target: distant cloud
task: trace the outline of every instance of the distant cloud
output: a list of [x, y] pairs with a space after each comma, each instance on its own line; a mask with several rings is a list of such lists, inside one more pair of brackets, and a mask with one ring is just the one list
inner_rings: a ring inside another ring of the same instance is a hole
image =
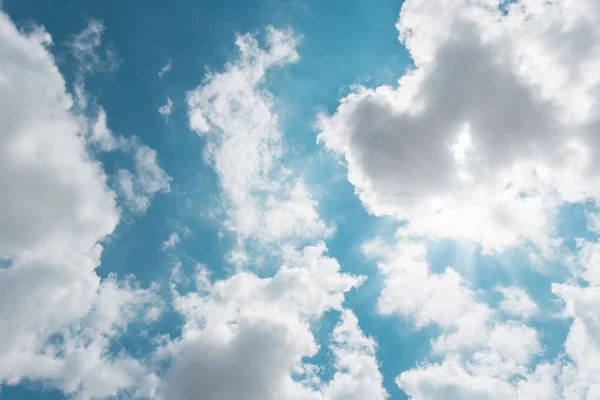
[[168, 96], [166, 102], [163, 106], [159, 107], [158, 112], [164, 117], [167, 122], [170, 115], [171, 115], [173, 103], [171, 99]]
[[172, 67], [172, 61], [173, 60], [169, 59], [166, 65], [162, 67], [158, 74], [159, 79], [166, 73], [171, 71]]
[[170, 191], [170, 187], [171, 177], [159, 166], [156, 151], [147, 146], [136, 143], [133, 148], [135, 165], [134, 173], [128, 170], [124, 169], [119, 170], [116, 178], [119, 192], [122, 196], [125, 203], [131, 210], [137, 213], [144, 213], [149, 206], [152, 198], [156, 193], [161, 192], [165, 193]]
[[114, 51], [108, 48], [104, 48], [103, 52], [99, 51], [102, 40], [102, 36], [104, 32], [104, 26], [101, 20], [90, 19], [85, 29], [74, 37], [69, 44], [74, 56], [78, 62], [81, 73], [93, 73], [111, 71], [116, 69], [120, 66], [120, 61]]
[[165, 250], [174, 248], [179, 242], [180, 240], [178, 233], [174, 232], [169, 236], [169, 238], [162, 243], [161, 248], [161, 249]]
[[184, 281], [185, 279], [183, 275], [182, 267], [182, 263], [179, 259], [175, 259], [171, 268], [171, 270], [170, 279], [171, 283], [180, 283]]
[[526, 319], [538, 314], [539, 310], [538, 307], [524, 290], [517, 287], [498, 287], [496, 290], [501, 293], [504, 297], [503, 301], [500, 304], [500, 308], [509, 315]]

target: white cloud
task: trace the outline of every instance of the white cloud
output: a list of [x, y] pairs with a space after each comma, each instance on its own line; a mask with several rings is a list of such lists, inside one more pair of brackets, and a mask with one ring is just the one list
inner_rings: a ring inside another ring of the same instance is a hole
[[[85, 29], [75, 36], [69, 45], [73, 53], [79, 64], [80, 71], [77, 71], [82, 75], [92, 73], [115, 70], [119, 66], [120, 62], [114, 52], [109, 49], [104, 49], [104, 55], [99, 52], [102, 41], [102, 37], [104, 30], [103, 22], [99, 20], [89, 19]], [[81, 75], [79, 79], [84, 78]]]
[[158, 163], [156, 151], [143, 144], [138, 144], [136, 139], [134, 148], [135, 174], [125, 169], [120, 169], [116, 177], [119, 191], [126, 205], [135, 212], [140, 213], [144, 213], [150, 205], [151, 200], [155, 194], [161, 192], [165, 193], [170, 191], [170, 185], [171, 179], [159, 165]]
[[452, 267], [436, 275], [429, 270], [424, 246], [414, 239], [426, 235], [436, 238], [465, 238], [483, 246], [485, 252], [499, 251], [530, 240], [548, 257], [559, 243], [552, 224], [560, 203], [599, 200], [599, 152], [597, 108], [600, 58], [600, 3], [590, 0], [569, 0], [500, 2], [493, 0], [409, 0], [404, 2], [397, 28], [416, 66], [401, 78], [397, 87], [361, 88], [343, 99], [333, 116], [319, 116], [320, 140], [348, 165], [348, 178], [366, 208], [375, 215], [389, 215], [408, 221], [392, 247], [376, 241], [366, 245], [367, 254], [377, 258], [385, 283], [377, 307], [382, 314], [397, 314], [415, 321], [416, 327], [435, 324], [442, 332], [431, 344], [435, 360], [401, 373], [396, 382], [413, 399], [600, 399], [599, 350], [599, 302], [598, 244], [579, 239], [579, 257], [571, 262], [575, 279], [551, 287], [565, 305], [564, 315], [573, 321], [561, 355], [534, 365], [534, 356], [543, 351], [536, 331], [523, 322], [501, 320], [506, 316], [524, 320], [540, 312], [538, 306], [519, 287], [498, 288], [505, 298], [497, 311], [482, 303]]
[[515, 398], [513, 388], [507, 383], [501, 380], [488, 377], [473, 376], [466, 371], [460, 363], [449, 359], [441, 364], [427, 365], [403, 374], [398, 378], [397, 382], [413, 399], [426, 400], [440, 399], [457, 400], [493, 399], [504, 400]]
[[416, 326], [420, 328], [432, 324], [436, 324], [443, 328], [454, 332], [453, 340], [460, 339], [460, 344], [470, 343], [476, 345], [485, 340], [481, 333], [492, 313], [488, 306], [477, 302], [472, 291], [464, 283], [461, 276], [452, 268], [448, 268], [441, 274], [431, 273], [426, 257], [426, 249], [424, 244], [416, 242], [400, 242], [394, 249], [387, 246], [378, 240], [365, 244], [365, 251], [368, 256], [379, 259], [378, 266], [384, 277], [384, 286], [378, 300], [378, 310], [381, 314], [388, 315], [397, 313], [414, 319]]
[[[151, 390], [152, 376], [141, 363], [131, 358], [127, 353], [110, 354], [111, 340], [125, 330], [130, 319], [155, 299], [153, 289], [140, 289], [131, 282], [117, 282], [114, 277], [101, 281], [94, 269], [99, 265], [103, 239], [112, 233], [120, 219], [115, 196], [106, 183], [106, 176], [100, 165], [87, 151], [86, 134], [81, 129], [90, 125], [78, 111], [66, 90], [64, 80], [47, 48], [51, 43], [50, 35], [40, 28], [26, 34], [18, 31], [7, 15], [0, 11], [0, 150], [0, 259], [9, 261], [0, 272], [0, 383], [16, 384], [24, 380], [39, 380], [76, 398], [114, 396], [139, 384]], [[77, 49], [88, 56], [87, 49], [76, 44]]]
[[377, 363], [375, 342], [363, 334], [358, 325], [358, 320], [352, 312], [345, 310], [342, 314], [341, 320], [334, 330], [332, 335], [333, 343], [331, 347], [336, 359], [336, 372], [332, 380], [323, 391], [324, 399], [339, 400], [359, 400], [364, 399], [383, 400], [388, 398], [388, 394], [382, 386], [382, 377]]
[[564, 398], [600, 398], [600, 373], [597, 366], [600, 361], [600, 315], [598, 311], [600, 304], [600, 283], [598, 279], [600, 266], [600, 260], [597, 256], [600, 252], [600, 242], [585, 242], [582, 247], [577, 260], [579, 266], [575, 272], [586, 284], [569, 283], [553, 284], [552, 291], [565, 303], [564, 316], [573, 321], [564, 346], [566, 353], [573, 362], [565, 366], [561, 377]]
[[[146, 395], [151, 395], [155, 389], [154, 376], [143, 363], [125, 353], [119, 354], [110, 354], [111, 341], [126, 331], [131, 320], [141, 320], [142, 313], [152, 312], [156, 313], [156, 307], [151, 305], [160, 304], [154, 291], [134, 288], [131, 283], [118, 283], [112, 277], [100, 284], [95, 291], [87, 294], [91, 303], [81, 305], [82, 311], [89, 307], [85, 313], [61, 326], [47, 317], [48, 310], [44, 309], [40, 312], [27, 311], [29, 317], [41, 316], [43, 320], [39, 328], [37, 343], [31, 342], [36, 339], [31, 324], [24, 338], [17, 342], [10, 340], [2, 343], [3, 361], [4, 368], [0, 368], [0, 375], [11, 385], [23, 379], [38, 379], [52, 382], [54, 386], [68, 395], [83, 399], [115, 396], [123, 390], [144, 390]], [[69, 301], [85, 300], [80, 296], [76, 298], [62, 298], [61, 303], [53, 302], [52, 306], [68, 306]], [[29, 346], [36, 346], [37, 352], [27, 353]], [[14, 322], [2, 312], [3, 321]], [[49, 291], [57, 287], [48, 285], [45, 289]], [[26, 348], [18, 348], [24, 344]]]
[[[134, 159], [135, 167], [134, 172], [126, 169], [120, 169], [117, 173], [116, 179], [117, 191], [124, 201], [124, 205], [137, 213], [142, 213], [146, 211], [153, 196], [160, 192], [165, 193], [170, 191], [170, 183], [171, 179], [159, 165], [155, 151], [142, 143], [135, 135], [128, 138], [114, 134], [107, 125], [107, 116], [103, 107], [97, 104], [96, 99], [88, 94], [85, 87], [85, 78], [92, 73], [111, 71], [117, 68], [119, 64], [115, 54], [109, 50], [105, 50], [106, 55], [102, 58], [99, 54], [101, 49], [104, 27], [102, 22], [92, 19], [81, 33], [77, 34], [70, 44], [77, 63], [77, 75], [75, 79], [74, 90], [76, 97], [74, 110], [83, 115], [96, 114], [94, 122], [80, 116], [78, 121], [86, 137], [86, 145], [95, 146], [102, 151], [106, 152], [119, 151], [130, 154]], [[172, 104], [169, 98], [167, 105], [169, 114]]]
[[50, 41], [49, 35], [42, 31], [36, 31], [27, 36], [20, 34], [6, 15], [2, 13], [1, 17], [3, 41], [2, 76], [0, 83], [2, 87], [0, 118], [2, 122], [0, 168], [3, 172], [0, 176], [0, 185], [4, 188], [0, 197], [0, 258], [9, 258], [21, 253], [35, 251], [52, 253], [68, 250], [76, 243], [74, 250], [91, 249], [96, 241], [112, 231], [119, 217], [112, 192], [105, 185], [106, 177], [99, 164], [88, 159], [85, 149], [85, 144], [77, 135], [79, 126], [77, 117], [69, 112], [73, 100], [65, 93], [64, 81], [45, 47]]
[[416, 329], [435, 324], [440, 330], [439, 336], [431, 341], [432, 355], [442, 361], [431, 363], [425, 363], [401, 373], [397, 380], [398, 385], [414, 399], [505, 399], [518, 398], [518, 390], [525, 390], [529, 393], [538, 376], [535, 369], [545, 369], [543, 365], [532, 365], [535, 356], [543, 350], [536, 330], [520, 322], [503, 320], [500, 314], [478, 299], [476, 294], [455, 270], [449, 267], [442, 273], [431, 273], [426, 256], [426, 246], [422, 243], [400, 238], [399, 242], [391, 247], [384, 244], [378, 239], [364, 245], [366, 254], [378, 260], [378, 266], [384, 278], [384, 287], [378, 301], [378, 311], [383, 314], [396, 314], [414, 321]]
[[[466, 284], [460, 274], [450, 267], [440, 274], [431, 273], [426, 256], [427, 250], [424, 244], [419, 242], [400, 240], [393, 248], [386, 245], [377, 239], [363, 246], [367, 255], [378, 260], [378, 266], [384, 278], [384, 286], [378, 301], [378, 311], [384, 315], [398, 314], [413, 319], [417, 328], [434, 324], [442, 328], [442, 333], [432, 344], [435, 352], [445, 354], [468, 349], [491, 349], [503, 357], [523, 363], [527, 362], [529, 356], [539, 350], [535, 331], [525, 325], [500, 321], [495, 312], [485, 303], [478, 300], [475, 293]], [[518, 339], [511, 343], [504, 338], [514, 336], [510, 333], [519, 332]]]
[[318, 349], [310, 329], [310, 322], [318, 320], [326, 310], [341, 310], [345, 292], [361, 283], [361, 278], [340, 273], [337, 261], [325, 255], [326, 247], [322, 243], [299, 251], [287, 249], [285, 263], [273, 277], [260, 279], [252, 273], [240, 272], [227, 279], [210, 283], [202, 272], [197, 290], [184, 296], [175, 294], [175, 308], [186, 318], [182, 336], [167, 347], [167, 353], [173, 353], [175, 358], [161, 390], [162, 397], [177, 400], [198, 398], [239, 399], [278, 399], [337, 400], [362, 399], [366, 395], [377, 400], [386, 398], [376, 360], [374, 340], [364, 336], [358, 327], [356, 318], [350, 311], [343, 311], [342, 318], [333, 333], [332, 351], [336, 358], [337, 371], [331, 382], [321, 383], [312, 372], [314, 368], [303, 362], [303, 358], [315, 355]]
[[111, 130], [107, 127], [107, 116], [105, 111], [102, 107], [98, 107], [98, 114], [95, 122], [94, 122], [90, 131], [88, 141], [97, 144], [101, 150], [106, 152], [113, 151], [121, 147], [125, 146], [124, 139], [121, 137], [115, 136]]
[[170, 249], [174, 248], [179, 242], [180, 238], [177, 232], [172, 232], [168, 239], [162, 243], [161, 248], [162, 250]]
[[[509, 7], [506, 16], [500, 11], [498, 0], [412, 1], [404, 2], [398, 24], [401, 39], [415, 62], [415, 68], [400, 79], [397, 87], [382, 86], [374, 89], [363, 88], [344, 98], [334, 115], [319, 117], [320, 141], [338, 154], [348, 167], [348, 177], [366, 208], [376, 215], [389, 215], [409, 220], [405, 234], [468, 239], [483, 245], [485, 251], [500, 251], [521, 241], [532, 241], [548, 255], [556, 245], [549, 216], [556, 212], [558, 203], [582, 201], [590, 196], [598, 199], [599, 170], [595, 161], [598, 148], [595, 132], [596, 117], [585, 110], [597, 102], [593, 88], [598, 80], [592, 72], [600, 63], [600, 45], [584, 38], [598, 35], [596, 1], [580, 1], [578, 6], [566, 7], [567, 1], [541, 2], [537, 0], [522, 0]], [[462, 150], [457, 153], [455, 144], [460, 137], [469, 138]], [[565, 56], [575, 51], [577, 57]]]
[[172, 71], [172, 61], [173, 60], [169, 59], [166, 65], [162, 67], [158, 73], [159, 80], [165, 73]]
[[400, 374], [396, 382], [411, 398], [420, 399], [569, 399], [598, 398], [600, 387], [600, 374], [596, 368], [600, 360], [600, 318], [597, 311], [600, 306], [600, 289], [594, 273], [598, 268], [597, 252], [600, 246], [599, 242], [585, 242], [573, 264], [575, 276], [583, 280], [584, 284], [572, 283], [552, 284], [552, 291], [565, 304], [564, 317], [573, 321], [564, 345], [564, 352], [553, 359], [540, 362], [534, 357], [544, 353], [537, 331], [523, 322], [504, 320], [500, 310], [523, 321], [539, 313], [539, 308], [522, 289], [514, 287], [501, 287], [497, 288], [505, 297], [498, 310], [491, 309], [488, 305], [478, 300], [476, 292], [470, 289], [454, 269], [448, 268], [441, 274], [432, 273], [427, 262], [425, 244], [401, 238], [395, 246], [386, 246], [378, 239], [364, 245], [366, 254], [378, 260], [378, 265], [384, 279], [384, 286], [378, 302], [378, 311], [383, 314], [396, 314], [414, 321], [417, 329], [431, 324], [440, 328], [440, 335], [431, 341], [433, 358], [440, 361], [422, 363]]
[[187, 281], [186, 280], [183, 274], [182, 267], [183, 267], [182, 263], [179, 259], [175, 259], [175, 260], [172, 265], [171, 269], [170, 278], [170, 282], [175, 284], [183, 282]]
[[505, 380], [494, 377], [472, 373], [459, 362], [449, 359], [440, 364], [427, 364], [403, 374], [397, 379], [397, 384], [405, 390], [412, 399], [427, 400], [445, 399], [450, 400], [492, 400], [496, 399], [509, 400], [515, 399], [524, 400], [556, 400], [565, 398], [559, 396], [555, 379], [558, 369], [552, 364], [539, 364], [536, 369], [525, 377], [512, 384]]
[[173, 104], [172, 100], [168, 97], [167, 96], [167, 100], [165, 104], [160, 107], [159, 107], [158, 111], [165, 119], [167, 121], [172, 112], [172, 108]]
[[[572, 266], [574, 275], [590, 283], [591, 286], [600, 286], [600, 243], [597, 241], [593, 241], [579, 240], [578, 242], [579, 252], [574, 264]], [[598, 219], [598, 216], [593, 217]]]
[[516, 287], [498, 287], [496, 290], [501, 293], [504, 297], [503, 301], [500, 304], [500, 309], [512, 316], [519, 317], [526, 319], [531, 317], [539, 313], [539, 308], [535, 303], [523, 289]]
[[[326, 235], [331, 232], [315, 211], [317, 204], [308, 191], [301, 177], [296, 176], [282, 165], [281, 158], [284, 153], [283, 137], [279, 127], [277, 115], [272, 112], [273, 97], [264, 87], [265, 74], [271, 68], [298, 61], [296, 50], [297, 39], [291, 32], [268, 28], [266, 37], [267, 49], [262, 49], [256, 39], [248, 34], [238, 37], [236, 43], [240, 54], [236, 59], [226, 64], [224, 72], [218, 73], [209, 73], [201, 86], [188, 93], [188, 111], [191, 128], [207, 139], [205, 157], [217, 173], [223, 192], [223, 206], [227, 215], [226, 228], [238, 236], [241, 242], [247, 239], [253, 239], [266, 244], [294, 238], [307, 238]], [[240, 259], [245, 259], [242, 250]]]

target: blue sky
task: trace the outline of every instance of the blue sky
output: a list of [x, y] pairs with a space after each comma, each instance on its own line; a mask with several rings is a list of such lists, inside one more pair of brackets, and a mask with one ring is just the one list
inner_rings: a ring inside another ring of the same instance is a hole
[[310, 1], [306, 0], [125, 2], [3, 0], [0, 11], [0, 273], [0, 399], [291, 399], [312, 400], [405, 399], [600, 399], [600, 345], [600, 281], [598, 125], [600, 45], [588, 38], [600, 35], [600, 7], [592, 0], [542, 2], [530, 0], [512, 2], [457, 0]]

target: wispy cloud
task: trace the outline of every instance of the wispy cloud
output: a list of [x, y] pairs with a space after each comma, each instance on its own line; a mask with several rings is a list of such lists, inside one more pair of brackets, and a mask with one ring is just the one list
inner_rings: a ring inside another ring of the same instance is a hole
[[159, 80], [165, 73], [172, 71], [172, 61], [173, 60], [169, 59], [166, 65], [163, 66], [158, 73]]
[[165, 119], [165, 121], [168, 121], [170, 114], [171, 116], [173, 104], [172, 100], [168, 97], [167, 98], [166, 103], [160, 107], [159, 107], [158, 111]]

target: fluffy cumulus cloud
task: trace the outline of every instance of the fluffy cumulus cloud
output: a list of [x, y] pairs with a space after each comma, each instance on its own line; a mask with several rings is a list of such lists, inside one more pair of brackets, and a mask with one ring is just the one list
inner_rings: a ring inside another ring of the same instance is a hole
[[378, 368], [375, 341], [371, 338], [365, 337], [358, 326], [358, 320], [352, 312], [345, 310], [339, 323], [333, 331], [333, 342], [332, 351], [335, 357], [337, 371], [332, 380], [323, 391], [323, 397], [327, 399], [348, 400], [357, 400], [367, 398], [377, 400], [389, 398], [381, 383], [382, 378]]
[[[597, 341], [600, 327], [598, 313], [600, 298], [597, 282], [590, 279], [584, 287], [573, 283], [553, 284], [552, 291], [564, 305], [564, 317], [572, 321], [562, 352], [556, 358], [535, 362], [535, 356], [543, 354], [544, 350], [539, 341], [539, 332], [522, 322], [522, 318], [531, 315], [532, 306], [524, 307], [523, 294], [519, 290], [502, 288], [507, 300], [518, 304], [511, 309], [517, 320], [502, 320], [499, 314], [477, 299], [475, 295], [457, 275], [450, 275], [448, 270], [442, 274], [432, 274], [422, 254], [424, 250], [406, 249], [405, 246], [419, 246], [414, 244], [402, 244], [394, 249], [380, 249], [380, 266], [386, 277], [386, 288], [380, 297], [380, 312], [395, 313], [414, 320], [417, 327], [426, 324], [436, 324], [441, 330], [441, 335], [432, 342], [432, 350], [441, 361], [426, 363], [399, 375], [396, 383], [413, 399], [600, 399], [600, 376], [597, 367], [600, 357], [600, 348]], [[459, 304], [455, 309], [440, 306], [435, 296], [425, 290], [416, 290], [417, 294], [413, 298], [395, 297], [387, 289], [399, 287], [407, 269], [420, 270], [423, 277], [419, 282], [430, 287], [440, 287], [439, 281], [447, 281], [443, 294], [446, 301]], [[582, 277], [598, 269], [598, 263], [590, 264], [590, 254], [583, 251], [576, 262], [582, 269]], [[585, 244], [590, 252], [597, 252], [598, 242]], [[477, 309], [485, 309], [484, 318], [478, 317]], [[382, 309], [382, 305], [390, 303], [395, 306]], [[446, 314], [429, 311], [442, 309]], [[427, 278], [431, 284], [424, 283]]]
[[332, 231], [320, 218], [316, 210], [317, 204], [309, 192], [301, 176], [297, 176], [280, 162], [285, 149], [277, 115], [272, 111], [274, 100], [272, 95], [264, 86], [265, 75], [269, 69], [298, 61], [299, 56], [296, 51], [297, 38], [290, 31], [268, 28], [266, 34], [267, 49], [261, 48], [256, 38], [249, 34], [238, 37], [236, 41], [239, 55], [225, 66], [224, 72], [207, 74], [203, 84], [188, 94], [188, 102], [190, 125], [198, 134], [205, 136], [208, 142], [205, 152], [206, 159], [214, 168], [219, 178], [223, 193], [223, 204], [227, 214], [226, 228], [243, 240], [252, 239], [265, 244], [296, 238], [307, 238], [326, 235]]
[[[493, 350], [495, 354], [510, 360], [514, 358], [525, 363], [539, 348], [535, 331], [522, 324], [515, 322], [503, 322], [485, 302], [478, 300], [475, 292], [470, 288], [457, 271], [449, 267], [444, 272], [437, 274], [431, 271], [426, 257], [427, 249], [423, 243], [406, 241], [402, 241], [391, 247], [376, 240], [365, 245], [366, 255], [378, 261], [378, 265], [385, 279], [384, 286], [378, 301], [378, 309], [381, 314], [397, 314], [412, 318], [417, 329], [430, 325], [436, 325], [444, 331], [433, 343], [434, 351], [441, 354], [450, 353], [467, 349], [480, 349]], [[517, 341], [511, 343], [505, 339], [516, 333], [520, 334]]]
[[[300, 250], [289, 249], [286, 253], [284, 264], [272, 278], [261, 278], [251, 273], [240, 272], [229, 278], [211, 283], [204, 270], [198, 270], [197, 291], [182, 296], [175, 292], [174, 306], [186, 318], [182, 336], [165, 347], [164, 351], [175, 357], [161, 389], [161, 396], [170, 399], [193, 399], [198, 398], [228, 400], [241, 398], [252, 399], [362, 399], [366, 395], [374, 399], [386, 399], [387, 395], [381, 384], [382, 379], [375, 356], [375, 343], [362, 333], [353, 312], [341, 309], [345, 292], [361, 283], [362, 278], [342, 273], [336, 260], [326, 256], [324, 244], [320, 243]], [[336, 360], [336, 373], [331, 381], [322, 383], [316, 374], [316, 367], [303, 359], [316, 355], [318, 348], [309, 323], [321, 318], [325, 311], [342, 310], [342, 316], [332, 335], [332, 352]]]
[[496, 253], [523, 243], [533, 244], [543, 257], [558, 257], [561, 251], [554, 223], [560, 204], [598, 201], [599, 151], [597, 112], [600, 57], [600, 6], [597, 1], [477, 0], [428, 1], [408, 0], [403, 5], [397, 25], [401, 40], [415, 63], [394, 87], [361, 88], [342, 99], [334, 114], [318, 116], [319, 140], [348, 167], [348, 179], [367, 210], [377, 216], [391, 216], [406, 222], [390, 246], [380, 238], [365, 244], [365, 254], [377, 260], [385, 283], [378, 301], [378, 312], [412, 320], [416, 329], [433, 325], [441, 332], [431, 343], [433, 360], [398, 375], [397, 384], [413, 399], [599, 399], [598, 373], [590, 366], [598, 364], [598, 259], [597, 241], [578, 240], [574, 259], [569, 259], [574, 279], [552, 285], [551, 291], [564, 306], [564, 317], [572, 321], [562, 354], [551, 360], [535, 362], [544, 352], [539, 333], [526, 322], [542, 312], [525, 291], [517, 287], [497, 287], [503, 298], [497, 310], [490, 307], [451, 266], [439, 274], [431, 271], [422, 237], [466, 239], [482, 247], [484, 252]]
[[[577, 397], [574, 393], [586, 393], [588, 382], [581, 379], [582, 369], [575, 363], [567, 361], [562, 357], [546, 362], [538, 362], [537, 358], [544, 353], [539, 332], [522, 321], [522, 317], [531, 315], [531, 307], [513, 309], [516, 319], [505, 319], [500, 311], [490, 308], [455, 270], [449, 267], [443, 273], [433, 273], [426, 259], [426, 249], [423, 243], [403, 240], [391, 247], [377, 240], [365, 246], [367, 255], [376, 259], [384, 278], [385, 285], [379, 299], [379, 313], [398, 315], [413, 321], [417, 329], [432, 325], [440, 329], [440, 334], [431, 343], [434, 358], [439, 361], [427, 362], [401, 373], [395, 382], [413, 399], [526, 399], [593, 398], [589, 397]], [[505, 295], [513, 302], [516, 297], [523, 306], [523, 293], [514, 289], [503, 288]], [[567, 355], [572, 356], [567, 343]]]
[[348, 177], [366, 208], [375, 215], [389, 215], [409, 221], [406, 229], [409, 234], [468, 239], [482, 245], [486, 251], [498, 251], [522, 241], [532, 242], [548, 255], [554, 246], [552, 217], [561, 201], [576, 202], [598, 197], [597, 118], [592, 111], [597, 101], [597, 74], [592, 73], [600, 63], [598, 42], [590, 39], [598, 35], [598, 3], [590, 0], [541, 2], [536, 0], [505, 2], [494, 0], [471, 0], [435, 1], [409, 0], [404, 3], [397, 26], [402, 41], [414, 61], [414, 67], [403, 76], [395, 87], [362, 88], [344, 98], [336, 112], [319, 118], [320, 140], [348, 165]]
[[0, 383], [15, 384], [24, 380], [40, 380], [69, 394], [81, 398], [112, 396], [141, 384], [152, 390], [152, 376], [141, 363], [125, 353], [112, 355], [109, 350], [114, 338], [126, 329], [131, 318], [156, 301], [154, 289], [141, 289], [132, 281], [118, 281], [114, 276], [102, 281], [95, 271], [100, 262], [103, 239], [112, 233], [120, 219], [116, 195], [107, 185], [107, 177], [100, 165], [88, 153], [87, 127], [92, 125], [80, 114], [48, 49], [52, 43], [50, 35], [38, 27], [26, 33], [19, 31], [6, 14], [0, 12], [0, 184], [0, 257], [3, 267], [0, 274]]
[[564, 316], [573, 320], [565, 345], [565, 352], [572, 361], [561, 377], [565, 388], [564, 396], [568, 398], [600, 398], [600, 374], [596, 366], [600, 360], [600, 344], [597, 339], [600, 333], [600, 283], [598, 271], [600, 271], [600, 242], [582, 242], [577, 264], [576, 276], [585, 282], [585, 286], [572, 282], [553, 285], [552, 290], [565, 304]]
[[[326, 229], [315, 210], [315, 204], [301, 178], [294, 178], [282, 165], [280, 159], [283, 149], [283, 139], [272, 110], [272, 96], [261, 86], [267, 67], [297, 60], [296, 40], [290, 31], [267, 30], [268, 50], [263, 50], [254, 37], [247, 35], [238, 38], [239, 58], [226, 66], [225, 72], [209, 76], [204, 85], [189, 94], [190, 125], [208, 138], [207, 158], [219, 176], [225, 202], [232, 211], [225, 216], [228, 229], [242, 240], [278, 241], [283, 264], [271, 277], [261, 277], [243, 268], [228, 278], [214, 281], [204, 267], [197, 269], [196, 290], [182, 295], [175, 283], [172, 287], [175, 308], [185, 319], [181, 337], [167, 342], [159, 354], [173, 361], [158, 392], [161, 398], [184, 400], [197, 398], [226, 400], [231, 399], [269, 399], [348, 400], [368, 397], [377, 400], [387, 398], [376, 358], [376, 343], [359, 329], [357, 317], [343, 306], [345, 293], [361, 284], [364, 277], [342, 273], [338, 262], [327, 255], [325, 244], [317, 240]], [[320, 350], [311, 328], [328, 310], [341, 313], [340, 321], [331, 334], [330, 352], [335, 359], [335, 373], [332, 379], [324, 381], [319, 377], [319, 366], [308, 362]], [[298, 236], [313, 242], [305, 247], [297, 241]]]
[[522, 288], [514, 287], [500, 287], [496, 290], [501, 293], [504, 298], [500, 304], [500, 308], [505, 312], [513, 316], [520, 317], [527, 319], [535, 315], [539, 312], [539, 308], [536, 304]]

